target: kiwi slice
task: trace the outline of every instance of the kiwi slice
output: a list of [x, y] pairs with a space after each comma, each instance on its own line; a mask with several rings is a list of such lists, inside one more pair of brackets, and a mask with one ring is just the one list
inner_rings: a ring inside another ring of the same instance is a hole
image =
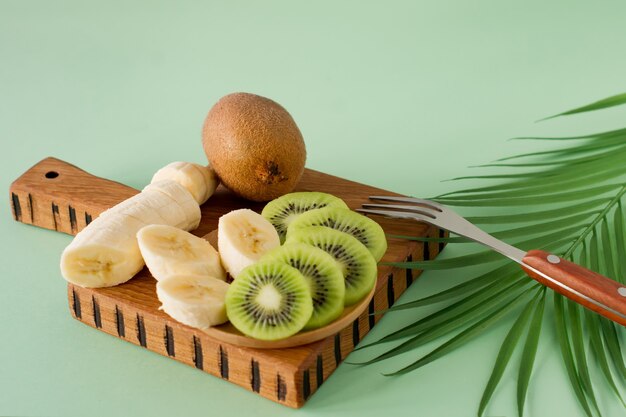
[[237, 277], [230, 286], [226, 294], [225, 301], [227, 315], [231, 323], [240, 331], [246, 335], [260, 340], [276, 340], [286, 338], [300, 331], [309, 320], [313, 311], [313, 306], [308, 282], [298, 270], [281, 262], [259, 262], [245, 268]]
[[312, 329], [321, 327], [333, 321], [341, 315], [344, 307], [345, 287], [342, 270], [334, 258], [319, 248], [304, 243], [294, 242], [282, 246], [263, 256], [262, 261], [279, 261], [287, 264], [299, 270], [302, 275], [307, 279], [310, 288], [313, 304], [313, 313], [303, 329]]
[[311, 226], [325, 226], [352, 235], [367, 247], [377, 262], [382, 258], [387, 249], [387, 243], [384, 231], [378, 223], [371, 219], [356, 212], [343, 208], [328, 207], [320, 209], [312, 210], [299, 216], [289, 226], [287, 234], [287, 239], [292, 232]]
[[262, 216], [268, 220], [276, 229], [280, 237], [281, 243], [285, 241], [286, 232], [289, 225], [293, 220], [301, 214], [310, 210], [327, 207], [335, 207], [348, 208], [345, 202], [337, 197], [326, 193], [318, 192], [294, 192], [280, 197], [269, 202], [262, 211]]
[[351, 235], [323, 226], [313, 226], [290, 231], [286, 245], [295, 242], [302, 242], [319, 248], [331, 255], [340, 265], [343, 273], [345, 285], [345, 292], [344, 305], [351, 305], [362, 299], [374, 286], [377, 276], [377, 265], [374, 258], [364, 245]]

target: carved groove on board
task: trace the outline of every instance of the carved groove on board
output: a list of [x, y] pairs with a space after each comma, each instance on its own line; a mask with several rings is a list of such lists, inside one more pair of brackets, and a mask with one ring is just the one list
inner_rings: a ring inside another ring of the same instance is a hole
[[388, 307], [392, 307], [395, 301], [395, 293], [393, 279], [394, 281], [394, 276], [393, 274], [389, 274], [387, 278], [387, 301]]
[[372, 298], [368, 306], [368, 321], [369, 329], [371, 330], [375, 324], [375, 314], [374, 316], [375, 311], [375, 307], [374, 303], [375, 297], [372, 297]]
[[89, 225], [92, 221], [92, 216], [86, 212], [85, 213], [85, 221], [86, 225]]
[[196, 368], [203, 370], [203, 353], [202, 348], [201, 341], [198, 337], [194, 335], [193, 338], [193, 349], [194, 353], [193, 360]]
[[341, 355], [341, 344], [340, 333], [337, 333], [334, 337], [334, 356], [336, 365], [337, 367], [340, 363], [342, 358]]
[[220, 344], [219, 351], [219, 356], [218, 361], [220, 370], [220, 374], [222, 378], [228, 380], [229, 378], [229, 370], [228, 355], [221, 345]]
[[124, 317], [122, 312], [116, 304], [115, 308], [116, 324], [117, 332], [119, 337], [125, 338], [125, 328]]
[[12, 202], [14, 217], [16, 221], [21, 221], [22, 217], [21, 207], [20, 204], [19, 197], [14, 193], [12, 193]]
[[138, 314], [136, 315], [137, 337], [137, 338], [139, 342], [142, 347], [147, 347], [147, 342], [145, 326], [144, 322], [144, 318]]
[[76, 212], [74, 208], [70, 205], [68, 208], [70, 222], [72, 234], [77, 232], [77, 225]]
[[352, 327], [352, 339], [353, 345], [355, 348], [358, 344], [360, 340], [359, 322], [358, 318], [354, 320]]
[[[405, 269], [406, 285], [407, 290], [413, 282], [413, 278], [412, 271], [410, 268], [407, 268]], [[410, 255], [406, 258], [406, 262], [410, 262], [414, 259], [412, 259], [412, 255]]]
[[72, 286], [72, 299], [73, 297], [72, 303], [72, 307], [74, 314], [78, 319], [82, 319], [82, 315], [81, 308], [80, 300], [74, 288]]
[[251, 387], [254, 392], [259, 393], [261, 386], [261, 379], [259, 367], [259, 362], [251, 358], [250, 369], [250, 381]]
[[168, 356], [173, 357], [175, 357], [175, 347], [173, 331], [171, 327], [167, 325], [165, 325], [164, 334], [164, 342], [165, 346]]
[[33, 225], [34, 223], [34, 210], [33, 203], [32, 194], [29, 193], [28, 196], [29, 207], [30, 217], [30, 221]]
[[307, 400], [311, 393], [310, 380], [310, 376], [309, 371], [308, 369], [303, 371], [302, 387], [303, 399]]
[[287, 394], [287, 387], [285, 382], [281, 375], [277, 373], [276, 387], [277, 387], [276, 391], [277, 399], [280, 401], [285, 401]]
[[316, 378], [317, 388], [319, 389], [324, 380], [323, 371], [323, 359], [321, 354], [318, 354], [316, 362]]
[[53, 216], [54, 226], [55, 231], [59, 231], [58, 226], [59, 226], [58, 221], [59, 209], [57, 205], [53, 202], [51, 204], [52, 218]]
[[[443, 229], [439, 229], [439, 237], [441, 238], [445, 238], [446, 236], [446, 231]], [[440, 242], [438, 248], [439, 248], [439, 252], [443, 251], [443, 250], [445, 246], [445, 242]]]
[[97, 301], [93, 295], [92, 297], [93, 315], [95, 326], [98, 328], [102, 328], [101, 314], [99, 305]]
[[429, 245], [429, 242], [423, 242], [423, 260], [426, 261], [431, 260]]

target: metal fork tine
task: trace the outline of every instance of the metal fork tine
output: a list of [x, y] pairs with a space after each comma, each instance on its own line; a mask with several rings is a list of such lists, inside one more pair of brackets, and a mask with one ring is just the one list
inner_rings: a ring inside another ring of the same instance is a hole
[[362, 205], [365, 208], [372, 208], [393, 209], [409, 211], [430, 217], [434, 219], [439, 212], [439, 211], [430, 207], [417, 206], [413, 205], [401, 205], [383, 204], [379, 204], [367, 203]]
[[380, 215], [393, 218], [413, 219], [424, 222], [428, 223], [432, 223], [434, 219], [415, 213], [411, 213], [396, 211], [379, 210], [361, 209], [356, 209], [357, 212]]
[[411, 203], [420, 204], [434, 208], [439, 211], [441, 211], [445, 208], [441, 204], [428, 200], [415, 198], [411, 197], [405, 197], [383, 196], [369, 196], [369, 200], [377, 200], [397, 202]]

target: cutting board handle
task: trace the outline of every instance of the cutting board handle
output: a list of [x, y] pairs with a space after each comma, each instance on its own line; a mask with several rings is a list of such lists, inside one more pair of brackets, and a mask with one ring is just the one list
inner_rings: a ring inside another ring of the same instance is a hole
[[12, 183], [10, 187], [10, 201], [14, 218], [17, 221], [70, 234], [75, 234], [83, 228], [103, 211], [136, 194], [138, 190], [119, 183], [95, 176], [73, 165], [52, 157], [48, 157], [39, 162], [29, 169]]

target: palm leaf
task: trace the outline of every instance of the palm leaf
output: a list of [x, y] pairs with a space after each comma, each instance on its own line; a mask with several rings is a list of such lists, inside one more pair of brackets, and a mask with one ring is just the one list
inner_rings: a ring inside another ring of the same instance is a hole
[[[556, 333], [556, 337], [547, 337], [546, 346], [560, 350], [566, 377], [583, 412], [590, 417], [601, 412], [596, 396], [596, 377], [604, 380], [616, 400], [625, 403], [617, 381], [626, 381], [626, 366], [622, 350], [624, 328], [575, 304], [559, 295], [545, 297], [547, 290], [521, 274], [516, 265], [505, 263], [501, 257], [488, 251], [464, 252], [470, 245], [459, 245], [462, 255], [434, 260], [390, 263], [394, 266], [427, 270], [455, 269], [460, 272], [465, 265], [482, 266], [481, 272], [463, 282], [422, 297], [397, 304], [390, 309], [415, 312], [416, 320], [362, 346], [358, 350], [391, 342], [401, 342], [363, 363], [371, 363], [406, 354], [428, 342], [440, 341], [437, 347], [389, 375], [396, 375], [416, 370], [458, 348], [493, 324], [503, 320], [511, 320], [511, 327], [501, 346], [478, 407], [481, 415], [495, 393], [518, 344], [523, 344], [517, 378], [517, 413], [522, 417], [541, 335]], [[601, 132], [563, 137], [530, 137], [517, 139], [548, 141], [553, 147], [510, 156], [482, 166], [492, 172], [456, 177], [450, 181], [471, 181], [471, 186], [442, 194], [434, 199], [444, 204], [458, 207], [460, 211], [471, 210], [465, 218], [485, 228], [493, 235], [525, 250], [543, 248], [608, 276], [626, 282], [626, 233], [624, 203], [626, 196], [626, 127]], [[626, 104], [626, 93], [562, 113], [556, 116], [580, 113]], [[395, 236], [424, 242], [467, 243], [468, 239], [458, 236], [442, 238], [422, 238]], [[553, 304], [555, 326], [542, 331], [544, 309], [549, 302]], [[423, 306], [437, 305], [437, 310], [425, 315], [418, 314]], [[515, 171], [506, 173], [505, 167]]]
[[607, 204], [612, 198], [602, 198], [560, 208], [540, 211], [533, 211], [517, 214], [512, 214], [485, 216], [466, 216], [466, 219], [475, 224], [503, 224], [540, 221], [547, 219], [559, 218], [563, 215], [567, 215], [579, 213]]
[[588, 417], [593, 417], [589, 404], [585, 395], [584, 390], [577, 371], [568, 334], [568, 325], [564, 314], [563, 297], [555, 293], [554, 296], [554, 311], [557, 335], [563, 359], [566, 369], [569, 378], [577, 398]]
[[[505, 304], [482, 319], [446, 342], [428, 354], [411, 364], [392, 373], [383, 375], [389, 376], [403, 374], [419, 368], [431, 362], [461, 346], [470, 339], [483, 331], [492, 324], [500, 319], [516, 307], [525, 297], [516, 297], [510, 302]], [[525, 293], [527, 296], [529, 290]]]
[[579, 305], [567, 300], [567, 308], [569, 315], [569, 320], [571, 331], [571, 343], [573, 348], [579, 380], [588, 400], [591, 404], [598, 415], [601, 414], [595, 396], [588, 367], [584, 344], [582, 326], [580, 315], [580, 309]]
[[626, 404], [624, 401], [614, 380], [606, 355], [601, 337], [600, 326], [600, 318], [586, 310], [585, 315], [590, 343], [591, 350], [599, 365], [601, 371], [606, 380], [607, 383], [615, 395], [620, 401], [625, 408]]
[[621, 105], [626, 103], [626, 93], [613, 96], [595, 102], [587, 105], [569, 110], [568, 111], [551, 116], [542, 120], [547, 120], [553, 118], [561, 116], [570, 115], [586, 112], [599, 110], [616, 106]]
[[[505, 370], [521, 336], [530, 318], [534, 305], [530, 302], [524, 309], [518, 318], [514, 323], [504, 340], [499, 351], [495, 364], [481, 400], [478, 411], [478, 416], [482, 416], [488, 403], [500, 380]], [[539, 301], [539, 292], [536, 297]]]
[[519, 371], [517, 385], [517, 399], [518, 413], [519, 417], [523, 416], [526, 395], [536, 355], [542, 326], [543, 316], [545, 305], [545, 296], [546, 292], [544, 288], [541, 298], [537, 304], [533, 315], [520, 361]]

